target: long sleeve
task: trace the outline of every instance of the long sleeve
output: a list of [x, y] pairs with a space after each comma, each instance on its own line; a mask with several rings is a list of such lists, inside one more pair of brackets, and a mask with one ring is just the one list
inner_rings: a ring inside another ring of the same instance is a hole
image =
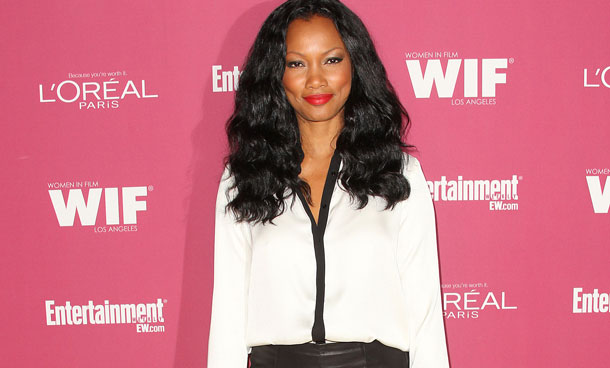
[[251, 235], [247, 223], [237, 223], [230, 211], [225, 211], [225, 207], [228, 202], [226, 191], [232, 180], [229, 176], [226, 168], [219, 186], [216, 203], [215, 226], [214, 259], [214, 276], [213, 297], [208, 348], [208, 368], [247, 368], [248, 350], [246, 343], [247, 301], [250, 271], [251, 251]]
[[414, 157], [409, 157], [409, 161], [404, 173], [411, 184], [411, 194], [404, 204], [402, 209], [397, 256], [404, 298], [407, 306], [407, 316], [409, 328], [410, 368], [442, 368], [449, 367], [442, 311], [434, 209], [428, 187], [419, 163]]

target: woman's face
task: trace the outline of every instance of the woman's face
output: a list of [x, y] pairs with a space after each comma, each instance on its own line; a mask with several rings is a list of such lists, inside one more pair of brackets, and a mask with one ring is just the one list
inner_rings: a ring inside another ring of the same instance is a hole
[[308, 20], [297, 19], [290, 23], [286, 37], [286, 65], [283, 77], [283, 85], [289, 102], [295, 110], [299, 122], [324, 122], [337, 119], [343, 124], [343, 108], [351, 89], [352, 67], [348, 52], [332, 20], [319, 16], [314, 16]]

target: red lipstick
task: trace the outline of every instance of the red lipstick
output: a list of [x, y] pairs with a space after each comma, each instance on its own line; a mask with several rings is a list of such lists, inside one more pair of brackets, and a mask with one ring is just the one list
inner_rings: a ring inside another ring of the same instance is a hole
[[322, 105], [328, 102], [333, 96], [332, 94], [315, 94], [317, 95], [313, 95], [305, 96], [304, 98], [307, 102], [313, 105]]

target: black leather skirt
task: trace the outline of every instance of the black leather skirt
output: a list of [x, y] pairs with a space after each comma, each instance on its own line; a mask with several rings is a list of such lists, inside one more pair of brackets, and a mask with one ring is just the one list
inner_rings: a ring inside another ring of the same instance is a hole
[[268, 345], [252, 347], [250, 358], [250, 368], [409, 368], [409, 357], [408, 353], [395, 348], [386, 346], [376, 340], [370, 343], [354, 342], [346, 342], [319, 344], [308, 343], [295, 345]]

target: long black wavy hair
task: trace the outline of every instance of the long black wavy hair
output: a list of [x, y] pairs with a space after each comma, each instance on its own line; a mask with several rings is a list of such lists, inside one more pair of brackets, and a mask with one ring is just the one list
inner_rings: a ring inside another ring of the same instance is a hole
[[340, 183], [353, 200], [357, 200], [359, 209], [366, 207], [369, 195], [385, 198], [387, 210], [409, 196], [410, 186], [402, 171], [404, 156], [401, 149], [409, 147], [401, 140], [410, 122], [407, 112], [398, 99], [367, 30], [361, 20], [349, 9], [338, 0], [289, 0], [274, 10], [264, 22], [249, 52], [235, 96], [235, 109], [227, 124], [227, 132], [230, 152], [225, 161], [234, 179], [229, 191], [236, 189], [236, 194], [228, 204], [226, 209], [233, 212], [237, 221], [270, 223], [285, 210], [285, 200], [295, 195], [300, 189], [311, 204], [310, 186], [299, 177], [304, 156], [295, 112], [286, 97], [282, 81], [286, 60], [285, 40], [288, 26], [294, 19], [309, 19], [315, 15], [326, 17], [333, 21], [348, 51], [353, 67], [351, 92], [344, 106], [344, 125], [336, 142], [336, 149], [342, 158], [343, 166], [339, 175]]

